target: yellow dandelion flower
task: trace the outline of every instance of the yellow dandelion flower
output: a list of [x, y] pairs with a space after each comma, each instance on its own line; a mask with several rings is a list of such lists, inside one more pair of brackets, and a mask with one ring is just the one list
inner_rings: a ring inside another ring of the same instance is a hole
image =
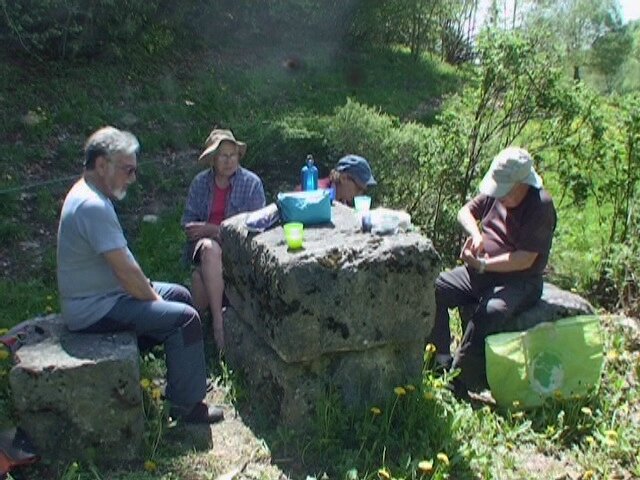
[[411, 392], [415, 391], [416, 387], [412, 384], [408, 384], [403, 387], [407, 390], [405, 391]]
[[418, 470], [424, 474], [428, 474], [432, 472], [433, 468], [433, 460], [423, 460], [418, 463]]
[[380, 480], [389, 480], [391, 479], [391, 475], [389, 471], [385, 468], [380, 468], [377, 473]]
[[370, 412], [375, 416], [380, 415], [382, 412], [380, 408], [373, 406], [375, 407], [371, 407]]
[[608, 361], [612, 362], [616, 361], [619, 357], [619, 353], [615, 350], [610, 350], [609, 352], [608, 350], [606, 357]]
[[446, 465], [449, 465], [449, 459], [447, 455], [443, 452], [441, 452], [437, 454], [437, 459], [439, 460]]
[[0, 328], [0, 335], [3, 335], [7, 333], [8, 331], [8, 329], [6, 328]]
[[394, 392], [397, 396], [401, 396], [406, 395], [406, 391], [404, 387], [400, 386], [398, 386], [394, 388]]
[[426, 392], [425, 391], [423, 395], [425, 399], [426, 400], [430, 401], [434, 398], [434, 396], [433, 392], [429, 391]]
[[7, 359], [10, 355], [8, 351], [6, 349], [2, 348], [1, 350], [0, 348], [0, 360], [3, 360]]
[[594, 437], [589, 435], [585, 437], [585, 441], [591, 446], [594, 446], [596, 442], [594, 438]]
[[161, 399], [162, 395], [162, 393], [161, 389], [156, 387], [151, 390], [151, 398], [156, 401]]
[[589, 469], [584, 472], [581, 478], [581, 480], [589, 480], [595, 477], [595, 473], [593, 470]]
[[607, 437], [614, 438], [618, 439], [618, 433], [614, 430], [608, 430], [604, 432]]
[[581, 410], [582, 413], [588, 416], [592, 416], [592, 410], [588, 407], [582, 407]]
[[428, 343], [425, 348], [425, 352], [432, 354], [436, 352], [436, 348], [434, 344], [430, 343]]
[[144, 378], [140, 380], [140, 385], [144, 390], [148, 389], [151, 385], [151, 381], [149, 379], [145, 378]]
[[149, 472], [155, 472], [157, 469], [157, 465], [154, 461], [150, 460], [148, 460], [144, 462], [144, 469]]

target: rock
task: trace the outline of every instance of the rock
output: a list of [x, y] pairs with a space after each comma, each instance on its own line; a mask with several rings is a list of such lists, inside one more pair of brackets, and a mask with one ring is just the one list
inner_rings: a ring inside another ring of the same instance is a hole
[[21, 117], [21, 120], [24, 125], [31, 127], [35, 126], [41, 123], [45, 119], [44, 115], [40, 112], [36, 112], [29, 110], [26, 114]]
[[126, 112], [121, 118], [121, 122], [128, 128], [129, 128], [137, 124], [139, 121], [138, 117], [133, 114], [129, 112]]
[[587, 300], [576, 294], [568, 291], [563, 290], [553, 284], [545, 282], [543, 286], [543, 290], [541, 298], [534, 306], [518, 315], [514, 320], [514, 331], [519, 331], [526, 330], [543, 322], [550, 322], [573, 316], [592, 314], [596, 311]]
[[[500, 330], [505, 332], [510, 331], [523, 331], [533, 327], [544, 322], [552, 322], [564, 318], [580, 315], [589, 315], [595, 313], [594, 309], [588, 301], [582, 297], [574, 293], [562, 289], [546, 281], [543, 285], [543, 291], [540, 300], [532, 307], [519, 314], [514, 318], [508, 320], [506, 325]], [[461, 308], [460, 314], [463, 319], [471, 318], [471, 317], [476, 306], [471, 305]]]
[[64, 463], [75, 460], [85, 460], [104, 465], [118, 465], [125, 461], [137, 459], [141, 452], [144, 424], [139, 372], [139, 355], [135, 336], [130, 333], [106, 334], [77, 334], [67, 330], [60, 315], [52, 315], [33, 320], [36, 327], [25, 330], [27, 336], [15, 354], [16, 363], [9, 375], [12, 394], [19, 424], [32, 440], [44, 460]]
[[626, 345], [626, 349], [630, 351], [636, 351], [640, 350], [640, 322], [637, 318], [625, 317], [617, 317], [615, 324], [622, 332], [625, 338]]
[[222, 223], [222, 239], [226, 294], [232, 307], [226, 311], [225, 330], [227, 358], [232, 368], [244, 372], [256, 394], [252, 399], [292, 429], [304, 428], [319, 400], [333, 388], [348, 407], [368, 407], [393, 394], [393, 387], [416, 379], [420, 372], [425, 341], [433, 326], [435, 311], [434, 280], [440, 269], [440, 258], [428, 239], [414, 232], [381, 237], [360, 231], [360, 218], [352, 209], [338, 204], [332, 207], [332, 224], [304, 228], [304, 249], [297, 251], [287, 250], [281, 225], [258, 235], [250, 234], [244, 225], [246, 215], [238, 215]]
[[387, 236], [378, 236], [360, 232], [360, 217], [350, 208], [338, 204], [333, 207], [333, 225], [304, 228], [304, 249], [296, 252], [288, 251], [281, 226], [257, 235], [250, 235], [244, 226], [244, 214], [224, 221], [222, 230], [223, 258], [227, 297], [242, 319], [248, 322], [256, 333], [286, 362], [298, 362], [312, 359], [324, 354], [345, 351], [361, 351], [392, 343], [409, 343], [426, 338], [433, 326], [435, 311], [434, 280], [440, 268], [440, 259], [430, 240], [416, 232]]
[[392, 394], [394, 387], [418, 381], [421, 371], [424, 342], [420, 337], [403, 344], [393, 343], [377, 346], [365, 351], [336, 352], [319, 356], [312, 360], [300, 362], [286, 362], [256, 334], [248, 324], [241, 319], [233, 308], [225, 310], [225, 323], [226, 359], [235, 370], [240, 370], [256, 396], [252, 399], [263, 412], [279, 423], [293, 429], [304, 429], [320, 400], [324, 398], [328, 390], [337, 391], [344, 404], [352, 408], [367, 409], [374, 405], [380, 405]]

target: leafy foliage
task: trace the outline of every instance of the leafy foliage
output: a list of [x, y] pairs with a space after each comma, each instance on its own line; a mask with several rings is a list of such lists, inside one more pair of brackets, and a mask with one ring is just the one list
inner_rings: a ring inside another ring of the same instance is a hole
[[0, 6], [3, 14], [0, 18], [0, 37], [11, 43], [14, 47], [21, 48], [38, 57], [63, 58], [92, 55], [103, 52], [108, 48], [121, 48], [146, 34], [147, 42], [151, 49], [167, 41], [159, 38], [159, 24], [148, 30], [151, 21], [163, 5], [163, 0], [101, 0], [89, 3], [76, 0], [34, 0], [14, 1], [2, 0]]

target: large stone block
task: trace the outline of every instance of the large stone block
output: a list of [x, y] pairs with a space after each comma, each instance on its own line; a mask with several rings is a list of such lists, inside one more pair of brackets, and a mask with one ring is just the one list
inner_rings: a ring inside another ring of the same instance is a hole
[[[234, 370], [242, 373], [251, 389], [253, 403], [269, 415], [277, 423], [299, 431], [307, 428], [316, 407], [332, 388], [347, 407], [366, 409], [380, 404], [393, 395], [393, 387], [420, 380], [424, 342], [417, 337], [408, 343], [398, 343], [379, 346], [362, 351], [340, 352], [320, 356], [310, 361], [288, 363], [281, 358], [256, 333], [251, 326], [240, 318], [232, 307], [225, 311], [225, 337], [227, 345], [226, 359]], [[300, 344], [301, 349], [305, 348], [305, 344]]]
[[[543, 322], [551, 322], [574, 316], [583, 315], [589, 315], [595, 313], [593, 306], [585, 299], [577, 294], [561, 289], [553, 284], [546, 282], [543, 285], [543, 289], [541, 297], [533, 306], [506, 321], [500, 331], [522, 331], [527, 330]], [[475, 306], [471, 305], [463, 308], [461, 314], [464, 319], [471, 319]]]
[[99, 464], [115, 464], [136, 459], [141, 452], [144, 424], [141, 389], [139, 383], [139, 355], [135, 336], [130, 333], [106, 334], [80, 334], [68, 332], [60, 316], [53, 315], [34, 320], [35, 328], [28, 329], [28, 336], [15, 354], [16, 362], [10, 373], [10, 385], [20, 426], [26, 431], [44, 459], [53, 461], [90, 460]]
[[327, 353], [361, 351], [390, 344], [407, 344], [425, 340], [432, 328], [435, 309], [434, 280], [440, 269], [440, 259], [430, 240], [416, 232], [379, 236], [360, 231], [360, 217], [351, 209], [338, 204], [332, 207], [333, 224], [304, 228], [304, 249], [297, 251], [288, 251], [281, 226], [257, 235], [249, 233], [244, 226], [245, 216], [240, 215], [223, 222], [222, 235], [224, 268], [228, 298], [242, 319], [286, 362], [309, 361]]
[[577, 294], [562, 289], [546, 281], [543, 286], [543, 291], [540, 299], [534, 306], [518, 315], [514, 320], [515, 327], [514, 330], [519, 331], [528, 329], [543, 322], [550, 322], [573, 316], [594, 314], [595, 311], [591, 304], [585, 299]]

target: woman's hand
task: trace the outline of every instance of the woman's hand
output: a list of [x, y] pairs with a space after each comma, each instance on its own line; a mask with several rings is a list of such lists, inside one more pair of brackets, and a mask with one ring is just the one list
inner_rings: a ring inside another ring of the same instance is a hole
[[220, 227], [216, 225], [206, 222], [190, 222], [185, 225], [185, 232], [188, 239], [192, 241], [196, 241], [202, 238], [207, 238], [218, 239], [220, 232]]

